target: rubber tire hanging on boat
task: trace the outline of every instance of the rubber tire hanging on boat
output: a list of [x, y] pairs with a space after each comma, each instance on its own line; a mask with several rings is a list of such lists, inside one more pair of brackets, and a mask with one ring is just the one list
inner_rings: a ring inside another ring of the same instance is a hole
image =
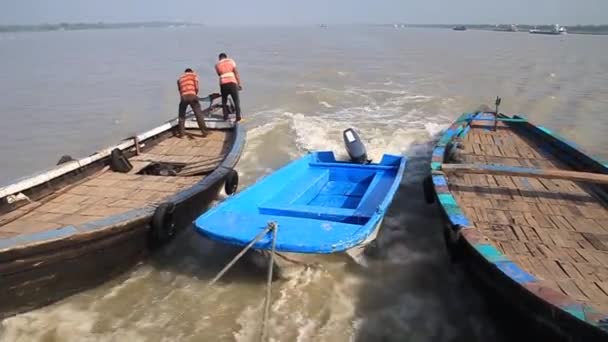
[[444, 240], [450, 261], [453, 263], [458, 263], [463, 259], [463, 255], [462, 251], [458, 245], [458, 239], [456, 234], [453, 229], [454, 228], [448, 227], [444, 227], [443, 232]]
[[152, 217], [150, 234], [153, 241], [159, 244], [164, 244], [171, 240], [176, 235], [176, 225], [173, 216], [175, 205], [173, 202], [166, 202], [160, 204], [156, 209]]
[[422, 183], [424, 193], [425, 201], [429, 204], [433, 204], [435, 201], [435, 192], [432, 177], [432, 175], [427, 175], [429, 176], [425, 177]]
[[226, 177], [224, 189], [226, 193], [226, 194], [231, 195], [237, 191], [239, 178], [237, 173], [234, 169], [230, 169], [227, 174]]
[[132, 168], [131, 164], [120, 149], [116, 148], [116, 149], [112, 150], [110, 158], [110, 166], [111, 170], [116, 172], [125, 173], [129, 172]]

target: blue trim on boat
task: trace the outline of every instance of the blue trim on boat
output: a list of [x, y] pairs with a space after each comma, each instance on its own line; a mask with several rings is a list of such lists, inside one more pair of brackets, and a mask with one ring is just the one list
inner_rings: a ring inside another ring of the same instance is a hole
[[438, 147], [433, 150], [432, 156], [438, 156], [443, 157], [446, 149], [445, 147]]
[[447, 182], [446, 178], [440, 175], [433, 175], [432, 177], [434, 185], [437, 186], [447, 186]]
[[475, 244], [474, 247], [484, 258], [493, 263], [501, 262], [510, 261], [507, 256], [500, 252], [495, 246], [488, 244]]
[[565, 311], [582, 321], [586, 321], [586, 317], [583, 309], [583, 305], [579, 303], [570, 303], [561, 307], [561, 309]]
[[[502, 253], [494, 245], [483, 243], [477, 243], [470, 241], [465, 237], [465, 241], [477, 251], [485, 261], [497, 268], [507, 278], [517, 283], [523, 287], [538, 284], [538, 279], [524, 270]], [[564, 150], [561, 156], [565, 154], [572, 158], [571, 162], [581, 164], [592, 162], [597, 167], [605, 173], [608, 173], [608, 165], [596, 158], [591, 157], [576, 144], [558, 136], [549, 129], [533, 125], [522, 115], [517, 115], [512, 118], [521, 120], [504, 120], [507, 125], [513, 128], [524, 128], [553, 139], [559, 144], [566, 146], [571, 150]], [[442, 209], [447, 216], [453, 230], [458, 230], [463, 228], [457, 219], [461, 216], [468, 221], [448, 189], [447, 180], [440, 169], [442, 164], [446, 160], [439, 161], [434, 158], [431, 164], [431, 171], [433, 175], [433, 184]], [[586, 315], [582, 305], [578, 304], [571, 298], [562, 294], [563, 298], [548, 300], [539, 297], [539, 300], [552, 305], [581, 321], [598, 327], [608, 332], [608, 317], [596, 321], [592, 318], [599, 316], [594, 308], [588, 307], [590, 315]], [[471, 122], [477, 118], [487, 117], [488, 113], [478, 113], [471, 116], [462, 115], [442, 137], [436, 147], [444, 146], [455, 138], [454, 125], [463, 121], [468, 121], [467, 126], [462, 132], [469, 132]], [[541, 145], [542, 149], [549, 149], [542, 153], [550, 153], [550, 148], [555, 149], [555, 146], [545, 146]], [[475, 231], [467, 229], [463, 233], [471, 232], [473, 240], [477, 240]], [[488, 167], [503, 170], [509, 170], [509, 167], [493, 166]], [[516, 168], [519, 170], [536, 171], [536, 169]], [[574, 159], [573, 154], [584, 160]], [[506, 115], [500, 116], [508, 119]]]
[[[562, 148], [567, 147], [572, 151], [565, 151], [571, 153], [565, 153], [569, 156], [573, 153], [575, 153], [579, 159], [580, 158], [586, 159], [591, 162], [604, 171], [604, 173], [608, 173], [608, 164], [601, 159], [585, 151], [581, 146], [574, 142], [559, 135], [551, 130], [547, 128], [542, 126], [538, 126], [528, 123], [527, 129], [538, 132], [539, 134], [547, 136], [552, 138], [559, 144], [563, 144]], [[571, 157], [573, 161], [571, 162], [580, 162], [574, 159], [574, 157]], [[522, 117], [517, 115], [513, 117]], [[563, 153], [560, 157], [564, 157]], [[550, 147], [556, 148], [552, 146]]]
[[524, 284], [538, 281], [534, 276], [530, 274], [521, 268], [513, 262], [509, 261], [500, 261], [494, 263], [502, 272], [515, 281], [520, 284]]
[[437, 195], [441, 205], [444, 209], [451, 223], [455, 229], [459, 229], [463, 227], [469, 227], [470, 223], [459, 206], [454, 198], [451, 193], [441, 193]]

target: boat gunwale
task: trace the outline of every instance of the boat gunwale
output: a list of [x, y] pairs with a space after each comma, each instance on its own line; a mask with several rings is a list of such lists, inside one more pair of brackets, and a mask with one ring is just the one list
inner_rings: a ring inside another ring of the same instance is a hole
[[[52, 249], [55, 244], [59, 244], [66, 240], [76, 242], [93, 240], [108, 234], [112, 234], [113, 228], [122, 227], [130, 227], [135, 223], [149, 220], [153, 214], [157, 205], [149, 204], [144, 206], [77, 225], [68, 225], [44, 231], [19, 235], [5, 239], [0, 239], [0, 262], [13, 259], [15, 254], [21, 258], [21, 254], [30, 252], [34, 253], [47, 251], [47, 247]], [[166, 198], [162, 202], [171, 202], [178, 205], [213, 186], [216, 182], [222, 179], [239, 161], [244, 145], [246, 133], [243, 127], [236, 122], [230, 130], [234, 132], [233, 142], [230, 151], [212, 172], [190, 186], [178, 191]], [[173, 119], [164, 124], [138, 135], [138, 137], [146, 136], [147, 140], [161, 135], [177, 125], [177, 119]], [[133, 140], [126, 148], [127, 141], [105, 149], [98, 153], [110, 152], [115, 148], [124, 147], [123, 151], [134, 146]], [[88, 162], [83, 167], [100, 161], [108, 155], [92, 160], [93, 155], [70, 163], [83, 161]], [[65, 174], [79, 169], [81, 167], [65, 172]], [[60, 170], [60, 166], [51, 170]], [[45, 184], [48, 180], [40, 184]]]
[[[602, 313], [589, 304], [582, 304], [570, 297], [552, 288], [539, 283], [539, 279], [526, 271], [504, 254], [481, 233], [478, 229], [473, 226], [457, 202], [448, 187], [449, 182], [441, 167], [452, 149], [456, 147], [453, 141], [458, 138], [463, 138], [470, 130], [472, 121], [477, 117], [488, 112], [479, 112], [475, 113], [464, 113], [447, 128], [433, 149], [431, 163], [431, 174], [434, 192], [440, 207], [449, 224], [451, 232], [457, 241], [463, 242], [488, 266], [517, 288], [538, 301], [546, 304], [562, 313], [561, 317], [566, 317], [570, 320], [574, 319], [595, 330], [593, 334], [608, 336], [608, 313]], [[523, 128], [536, 134], [553, 139], [556, 143], [567, 146], [571, 151], [561, 149], [563, 153], [577, 154], [588, 159], [594, 163], [596, 167], [602, 167], [604, 173], [608, 173], [608, 168], [606, 163], [584, 151], [580, 146], [556, 134], [545, 127], [532, 124], [523, 115], [514, 115], [512, 119], [525, 119], [521, 122], [505, 122], [511, 129]], [[556, 319], [557, 315], [552, 311], [551, 319]], [[499, 114], [499, 118], [510, 118], [503, 114]]]
[[[61, 164], [40, 172], [34, 173], [30, 175], [11, 181], [0, 187], [0, 199], [43, 184], [68, 173], [82, 168], [88, 166], [109, 156], [114, 149], [118, 148], [123, 151], [135, 146], [135, 142], [133, 138], [122, 139], [122, 142], [109, 147], [104, 148], [88, 156]], [[156, 127], [137, 135], [136, 136], [141, 143], [148, 139], [159, 135], [169, 130], [177, 125], [177, 119], [173, 119], [168, 121], [162, 125]]]

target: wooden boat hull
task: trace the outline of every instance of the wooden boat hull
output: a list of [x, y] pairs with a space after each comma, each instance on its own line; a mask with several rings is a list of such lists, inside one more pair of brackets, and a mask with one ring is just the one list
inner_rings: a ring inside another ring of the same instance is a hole
[[[482, 198], [491, 202], [495, 196], [517, 196], [504, 206], [526, 205], [540, 199], [540, 195], [531, 194], [529, 189], [509, 192], [497, 190], [499, 186], [506, 187], [504, 178], [493, 177], [504, 184], [475, 184], [466, 189], [457, 181], [461, 178], [447, 174], [449, 167], [443, 168], [444, 164], [454, 165], [458, 160], [461, 149], [468, 149], [466, 140], [474, 129], [479, 129], [486, 135], [478, 141], [485, 141], [488, 145], [482, 148], [475, 146], [470, 158], [484, 159], [489, 164], [507, 159], [509, 150], [517, 150], [521, 159], [533, 164], [542, 162], [541, 158], [556, 158], [550, 160], [578, 171], [592, 172], [602, 175], [608, 174], [608, 170], [605, 164], [591, 157], [574, 144], [556, 135], [546, 128], [533, 125], [521, 116], [507, 117], [500, 114], [496, 122], [494, 113], [481, 113], [463, 114], [446, 130], [434, 149], [431, 164], [431, 176], [424, 182], [425, 194], [438, 202], [445, 221], [444, 234], [447, 248], [455, 260], [463, 262], [478, 284], [492, 294], [492, 298], [503, 305], [498, 311], [510, 310], [518, 314], [509, 319], [521, 318], [537, 332], [552, 340], [577, 341], [605, 341], [608, 337], [608, 313], [601, 311], [581, 298], [575, 299], [552, 284], [554, 276], [559, 284], [569, 284], [571, 280], [566, 278], [561, 282], [556, 274], [546, 274], [534, 273], [536, 260], [528, 262], [522, 255], [530, 254], [537, 245], [545, 247], [545, 241], [534, 236], [524, 245], [527, 251], [505, 250], [511, 242], [503, 229], [509, 227], [518, 228], [521, 223], [516, 211], [512, 212], [506, 207], [502, 208], [509, 217], [480, 217], [486, 213], [484, 203], [471, 202], [470, 198]], [[538, 153], [532, 152], [523, 145], [514, 148], [502, 144], [500, 149], [494, 149], [498, 141], [504, 144], [509, 136], [499, 135], [501, 131], [511, 131], [533, 146], [533, 142], [540, 142], [542, 148]], [[596, 205], [595, 213], [605, 214], [605, 188], [600, 185], [578, 188], [580, 196], [589, 196], [585, 191], [589, 190], [593, 199], [604, 206]], [[529, 172], [516, 179], [521, 185], [537, 178]], [[524, 213], [528, 225], [541, 213], [530, 214]], [[606, 303], [600, 292], [595, 292], [596, 303]], [[557, 262], [568, 268], [569, 263], [557, 255]], [[576, 184], [561, 183], [562, 187], [575, 190]], [[568, 203], [570, 197], [559, 195], [562, 204]], [[552, 261], [556, 254], [539, 257]], [[496, 157], [487, 157], [483, 154], [489, 150]], [[494, 166], [486, 169], [498, 168], [509, 170], [507, 166]], [[481, 228], [486, 221], [493, 230]], [[519, 230], [522, 239], [528, 236], [523, 230]], [[554, 194], [564, 190], [552, 188]], [[537, 174], [538, 178], [553, 176]], [[550, 196], [543, 200], [551, 204]], [[544, 231], [531, 225], [532, 230]], [[463, 191], [474, 191], [469, 196]], [[560, 251], [559, 246], [549, 246]], [[573, 230], [567, 234], [579, 234]], [[512, 244], [520, 246], [516, 239]], [[512, 158], [514, 163], [518, 162], [518, 158]], [[555, 235], [563, 233], [555, 230]], [[597, 255], [604, 255], [599, 250]]]
[[[142, 260], [152, 251], [163, 246], [167, 241], [160, 243], [151, 237], [151, 229], [159, 203], [152, 204], [87, 222], [29, 234], [25, 233], [5, 239], [0, 234], [0, 290], [4, 294], [0, 304], [0, 319], [43, 306], [106, 281], [129, 269]], [[215, 165], [213, 170], [203, 176], [191, 178], [188, 184], [169, 196], [162, 199], [162, 203], [170, 203], [175, 206], [171, 218], [178, 232], [191, 224], [192, 220], [207, 208], [221, 190], [240, 157], [245, 141], [245, 130], [240, 126], [233, 123], [232, 127], [219, 127], [228, 130], [234, 135], [228, 153]], [[0, 189], [7, 192], [21, 191], [34, 199], [47, 197], [50, 192], [95, 174], [107, 164], [111, 149], [120, 148], [129, 158], [135, 154], [134, 142], [130, 140], [73, 163], [78, 165], [64, 165], [42, 174], [18, 182]], [[173, 134], [177, 121], [173, 120], [139, 136], [143, 153]], [[188, 120], [186, 128], [195, 128], [197, 123]]]

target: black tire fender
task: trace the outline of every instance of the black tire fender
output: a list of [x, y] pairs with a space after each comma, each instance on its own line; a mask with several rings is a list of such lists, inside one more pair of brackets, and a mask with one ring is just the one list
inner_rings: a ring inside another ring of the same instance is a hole
[[432, 178], [432, 175], [427, 175], [429, 176], [425, 177], [422, 183], [425, 200], [428, 204], [433, 204], [435, 201], [435, 193], [434, 186]]
[[458, 238], [459, 234], [451, 227], [445, 226], [443, 234], [446, 247], [447, 248], [450, 260], [453, 263], [460, 263], [463, 259], [463, 254], [458, 244]]
[[238, 173], [234, 169], [230, 169], [227, 174], [225, 178], [225, 182], [224, 189], [226, 193], [226, 194], [231, 195], [237, 191], [239, 178]]
[[176, 235], [176, 225], [173, 216], [175, 209], [175, 204], [172, 202], [163, 202], [156, 208], [152, 218], [150, 234], [153, 241], [160, 244], [164, 244], [171, 240]]

